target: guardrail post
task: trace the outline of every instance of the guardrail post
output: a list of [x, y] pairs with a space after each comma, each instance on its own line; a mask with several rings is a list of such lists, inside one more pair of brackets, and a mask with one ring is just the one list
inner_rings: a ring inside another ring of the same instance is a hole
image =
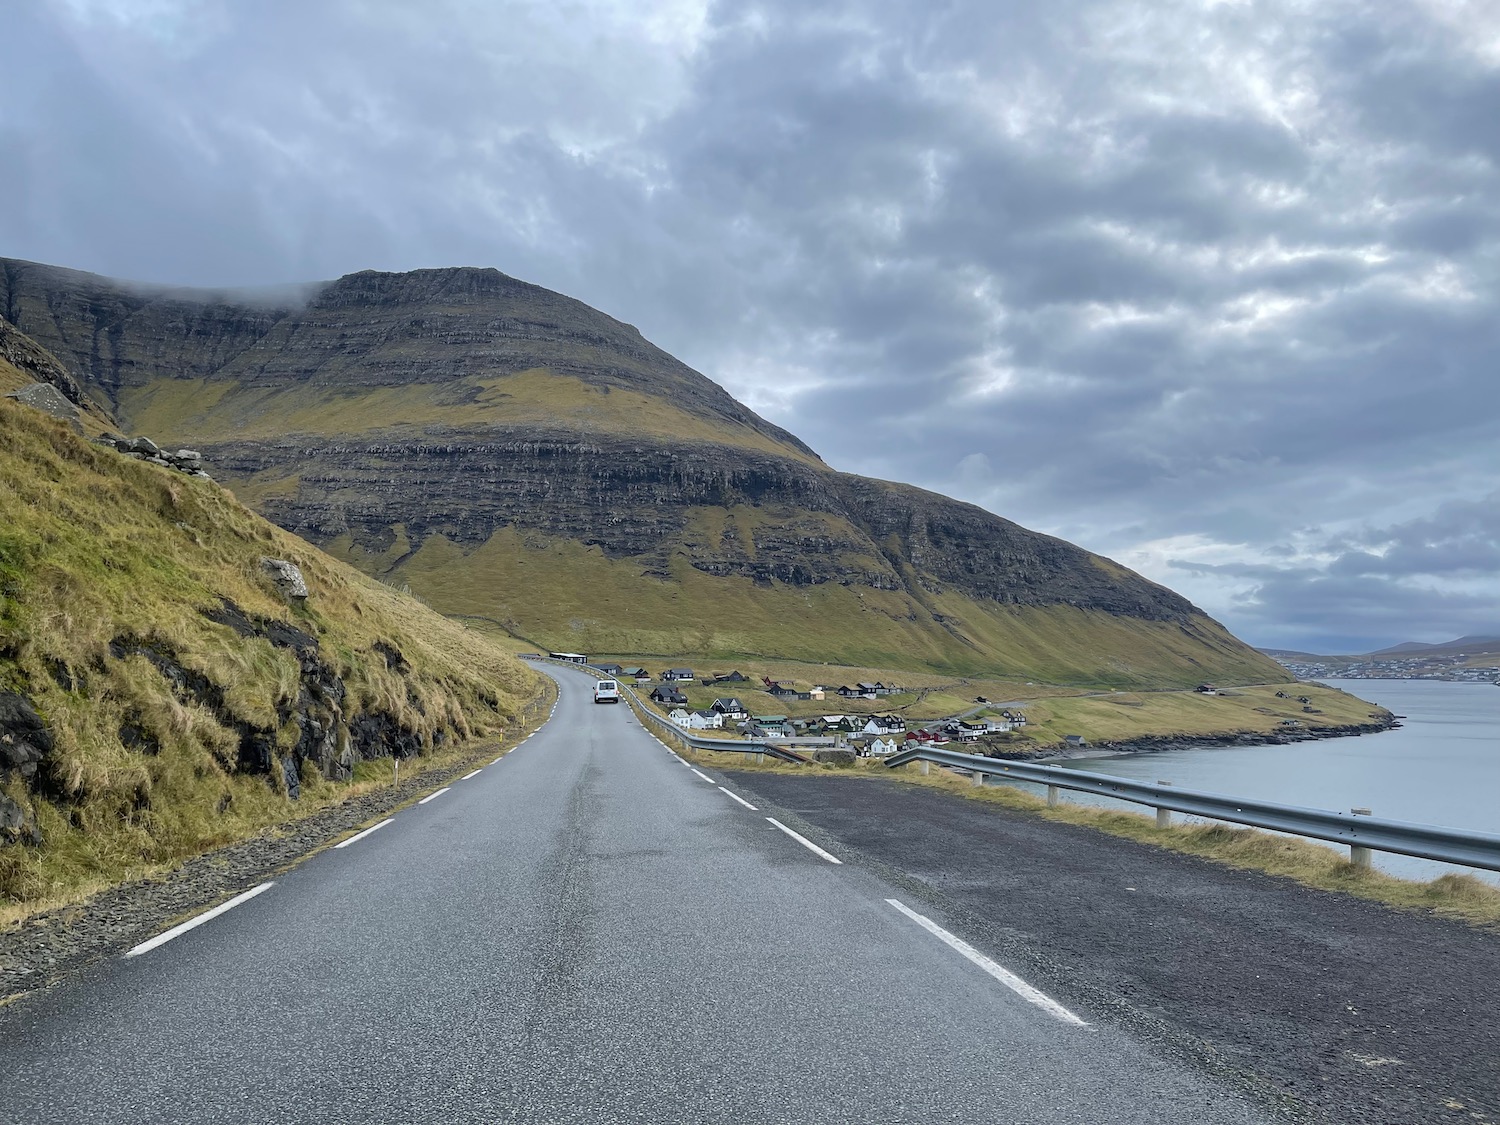
[[763, 765], [765, 760], [765, 755], [763, 751], [759, 751], [754, 754], [755, 765]]
[[[1371, 848], [1351, 843], [1350, 850], [1350, 862], [1358, 870], [1367, 871], [1372, 868], [1373, 853]], [[1367, 816], [1372, 815], [1372, 810], [1368, 808], [1357, 807], [1351, 809], [1351, 814], [1355, 816]]]
[[1049, 784], [1047, 787], [1047, 806], [1054, 809], [1060, 805], [1060, 791], [1058, 786]]
[[982, 787], [984, 783], [984, 774], [977, 770], [971, 772], [971, 783], [973, 787]]
[[928, 776], [930, 772], [930, 762], [924, 759], [919, 762], [919, 773], [923, 776]]
[[[1171, 828], [1172, 823], [1172, 817], [1171, 810], [1157, 806], [1156, 811], [1156, 828], [1161, 829]], [[1157, 785], [1169, 786], [1172, 784], [1170, 781], [1158, 780]]]

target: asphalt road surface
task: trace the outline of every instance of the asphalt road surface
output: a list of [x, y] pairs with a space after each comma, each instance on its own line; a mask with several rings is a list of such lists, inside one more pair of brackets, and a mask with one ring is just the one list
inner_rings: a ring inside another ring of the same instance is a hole
[[1232, 1068], [1251, 1070], [1336, 1125], [1497, 1125], [1500, 1107], [1500, 936], [1461, 923], [1396, 910], [1254, 872], [1232, 870], [1199, 859], [898, 782], [837, 777], [730, 773], [730, 785], [783, 820], [834, 839], [860, 861], [952, 919], [957, 928], [1038, 986], [1145, 1035], [1199, 1047]]
[[510, 754], [343, 847], [327, 849], [195, 928], [0, 1009], [0, 1122], [779, 1122], [1134, 1123], [1245, 1123], [1282, 1120], [1257, 1082], [1204, 1068], [1170, 1045], [1135, 1034], [1106, 1007], [1058, 990], [1041, 994], [981, 940], [827, 836], [804, 844], [720, 776], [693, 770], [640, 728], [626, 706], [593, 706], [584, 674], [565, 672], [555, 718]]

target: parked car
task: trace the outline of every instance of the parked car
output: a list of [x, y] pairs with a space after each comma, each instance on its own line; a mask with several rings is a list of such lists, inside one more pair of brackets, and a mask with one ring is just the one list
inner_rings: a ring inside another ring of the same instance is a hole
[[593, 695], [593, 703], [618, 703], [620, 696], [616, 680], [597, 680]]

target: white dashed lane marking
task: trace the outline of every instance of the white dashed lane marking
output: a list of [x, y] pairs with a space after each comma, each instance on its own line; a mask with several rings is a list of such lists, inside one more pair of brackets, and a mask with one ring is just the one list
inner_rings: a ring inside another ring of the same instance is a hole
[[748, 809], [754, 811], [758, 811], [757, 807], [745, 800], [741, 797], [724, 787], [719, 785], [720, 790], [734, 800]]
[[889, 904], [979, 967], [1028, 1002], [1042, 1009], [1061, 1021], [1077, 1026], [1088, 1026], [1084, 1020], [968, 944], [922, 915], [915, 912], [896, 899], [886, 899]]
[[448, 792], [450, 787], [444, 787], [416, 802], [420, 805], [425, 804]]
[[333, 846], [337, 849], [341, 849], [349, 846], [363, 839], [378, 830], [393, 822], [393, 818], [388, 818], [373, 826], [362, 831], [339, 843]]
[[268, 881], [221, 904], [186, 922], [182, 923], [155, 937], [137, 945], [128, 951], [124, 956], [133, 957], [146, 953], [205, 923], [271, 888], [275, 882]]
[[841, 860], [798, 833], [788, 827], [773, 817], [767, 817], [768, 822], [781, 831], [791, 837], [816, 854], [833, 864], [843, 864]]

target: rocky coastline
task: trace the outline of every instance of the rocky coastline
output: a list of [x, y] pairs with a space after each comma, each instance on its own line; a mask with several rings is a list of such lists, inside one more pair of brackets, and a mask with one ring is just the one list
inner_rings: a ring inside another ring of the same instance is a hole
[[1229, 746], [1269, 746], [1378, 733], [1401, 726], [1396, 716], [1390, 715], [1382, 719], [1364, 723], [1315, 728], [1301, 727], [1272, 732], [1243, 731], [1196, 735], [1150, 735], [1131, 739], [1091, 741], [1086, 748], [1076, 749], [1057, 743], [1024, 747], [1000, 747], [984, 750], [986, 756], [1007, 760], [1039, 762], [1082, 759], [1115, 755], [1138, 755]]

